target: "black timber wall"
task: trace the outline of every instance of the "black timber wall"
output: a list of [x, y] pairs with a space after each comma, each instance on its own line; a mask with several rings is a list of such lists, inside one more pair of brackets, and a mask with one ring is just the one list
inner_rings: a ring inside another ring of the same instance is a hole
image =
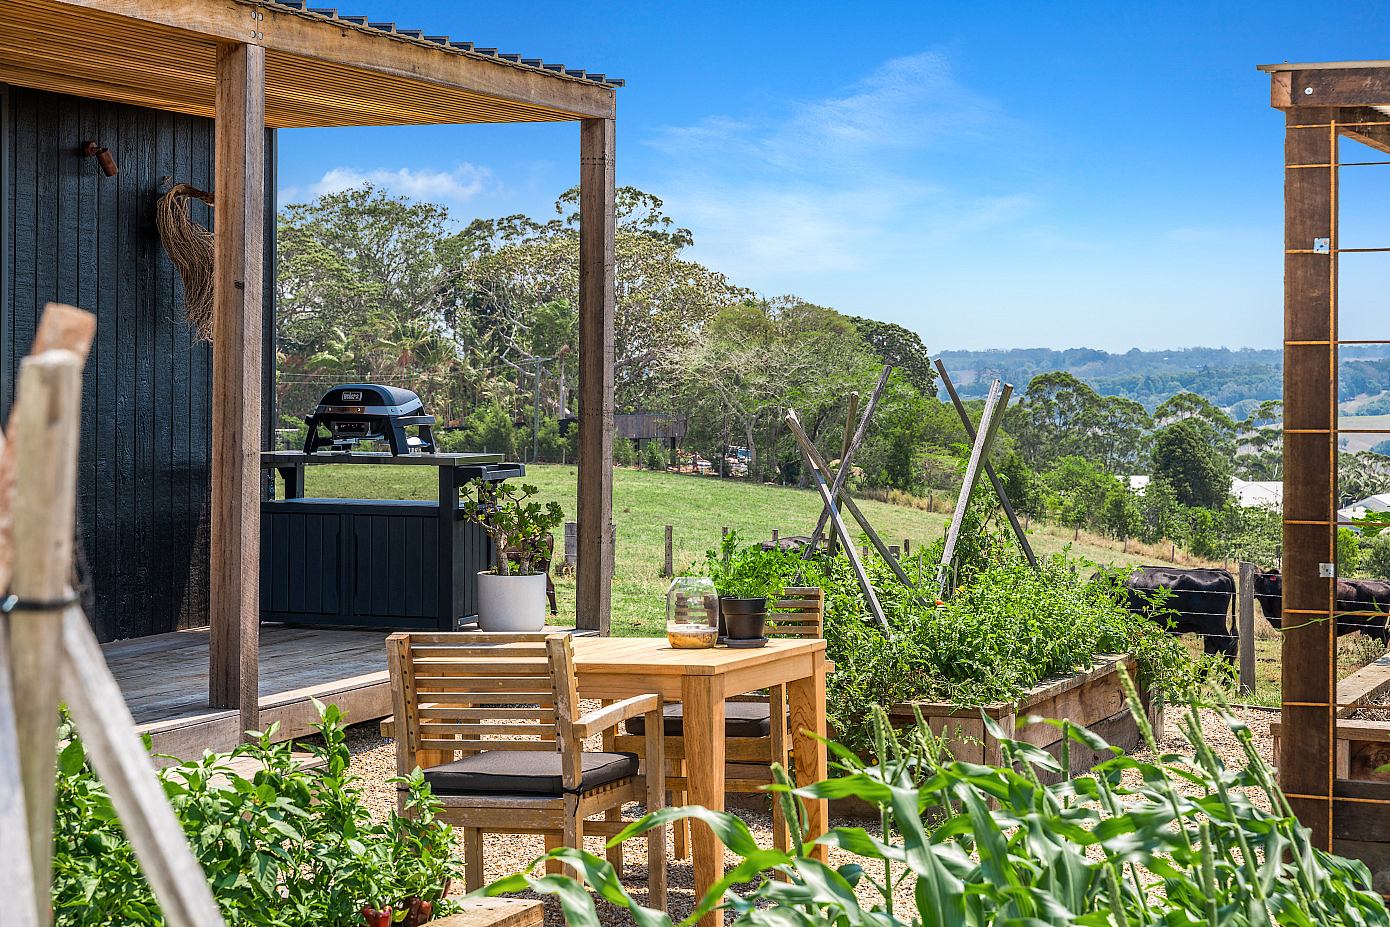
[[[213, 189], [214, 131], [212, 120], [0, 85], [0, 415], [9, 416], [19, 361], [29, 349], [42, 308], [47, 301], [67, 302], [97, 314], [97, 339], [85, 370], [79, 487], [79, 532], [84, 563], [84, 595], [91, 620], [102, 641], [136, 637], [207, 624], [211, 353], [185, 323], [181, 283], [158, 239], [154, 206], [167, 178]], [[273, 320], [274, 182], [267, 191], [265, 395], [273, 403]], [[78, 154], [86, 139], [110, 148], [120, 169], [117, 177], [104, 178], [94, 160]], [[274, 179], [274, 134], [270, 133], [266, 177]], [[210, 210], [195, 202], [194, 217], [207, 227]]]

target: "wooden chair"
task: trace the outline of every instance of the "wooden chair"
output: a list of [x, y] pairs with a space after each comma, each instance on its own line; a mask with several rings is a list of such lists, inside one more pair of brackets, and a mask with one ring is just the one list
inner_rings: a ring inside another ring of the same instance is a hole
[[[625, 825], [619, 812], [625, 802], [642, 802], [651, 811], [663, 806], [663, 747], [657, 724], [663, 704], [659, 694], [633, 696], [580, 716], [571, 638], [564, 634], [497, 634], [463, 633], [395, 633], [386, 640], [394, 703], [398, 772], [407, 776], [418, 766], [444, 806], [440, 816], [463, 831], [466, 888], [471, 891], [483, 886], [482, 834], [543, 833], [547, 849], [558, 846], [581, 847], [586, 832], [613, 836]], [[585, 751], [582, 741], [639, 715], [651, 719], [643, 743], [644, 766], [634, 752]], [[647, 832], [649, 905], [663, 910], [666, 902], [665, 826]], [[585, 820], [604, 813], [606, 821]]]
[[[773, 781], [770, 768], [773, 761], [788, 767], [789, 759], [786, 686], [774, 686], [764, 695], [744, 695], [732, 697], [725, 703], [726, 791], [732, 793], [759, 793]], [[817, 587], [788, 587], [769, 610], [767, 636], [787, 638], [820, 638], [824, 632], [824, 591]], [[676, 703], [667, 705], [663, 712], [664, 745], [668, 768], [666, 785], [672, 805], [684, 805], [687, 789], [683, 732], [683, 705]], [[645, 716], [625, 721], [626, 734], [606, 739], [604, 748], [642, 753], [650, 728]], [[780, 850], [788, 847], [789, 835], [780, 802], [772, 801], [774, 843]], [[685, 859], [689, 852], [688, 821], [675, 822], [675, 855]], [[773, 717], [782, 719], [780, 724], [772, 724]]]

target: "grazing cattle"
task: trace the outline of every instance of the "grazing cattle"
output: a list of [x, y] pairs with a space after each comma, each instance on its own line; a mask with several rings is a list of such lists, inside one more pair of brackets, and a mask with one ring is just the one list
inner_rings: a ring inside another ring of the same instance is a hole
[[[1237, 640], [1228, 618], [1235, 593], [1235, 582], [1230, 572], [1223, 569], [1181, 569], [1165, 567], [1145, 566], [1137, 569], [1124, 580], [1126, 603], [1131, 611], [1147, 616], [1164, 625], [1172, 634], [1195, 633], [1202, 635], [1205, 654], [1222, 654], [1233, 661], [1237, 652]], [[1166, 590], [1167, 595], [1159, 595], [1159, 589]]]
[[[1390, 633], [1387, 629], [1387, 614], [1390, 610], [1390, 582], [1379, 580], [1339, 579], [1336, 585], [1337, 635], [1341, 636], [1359, 631], [1376, 640], [1385, 646], [1390, 646]], [[1265, 572], [1256, 572], [1254, 576], [1255, 596], [1266, 618], [1275, 629], [1282, 629], [1282, 576], [1278, 569]], [[1356, 612], [1381, 612], [1377, 615], [1349, 614]], [[1317, 616], [1305, 616], [1315, 621]]]

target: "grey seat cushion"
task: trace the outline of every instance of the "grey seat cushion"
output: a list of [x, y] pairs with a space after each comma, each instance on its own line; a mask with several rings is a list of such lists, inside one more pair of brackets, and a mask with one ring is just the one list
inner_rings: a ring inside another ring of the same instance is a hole
[[[725, 737], [766, 737], [770, 735], [770, 706], [768, 702], [750, 702], [726, 701], [725, 706]], [[663, 708], [663, 731], [666, 736], [683, 736], [683, 703], [672, 703]], [[624, 721], [628, 734], [639, 735], [645, 733], [645, 717], [640, 716]]]
[[[424, 777], [436, 793], [442, 795], [497, 794], [560, 796], [564, 794], [561, 754], [554, 751], [530, 750], [518, 751], [496, 750], [471, 755], [455, 761], [425, 770]], [[579, 793], [638, 774], [639, 767], [637, 755], [625, 752], [582, 752], [581, 757], [582, 776]]]

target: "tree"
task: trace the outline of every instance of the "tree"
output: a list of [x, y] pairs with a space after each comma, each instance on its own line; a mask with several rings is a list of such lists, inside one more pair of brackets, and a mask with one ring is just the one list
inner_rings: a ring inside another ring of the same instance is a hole
[[927, 350], [918, 334], [897, 324], [859, 317], [848, 317], [868, 346], [887, 364], [891, 364], [904, 373], [910, 382], [924, 395], [932, 396], [936, 394], [936, 374]]
[[1135, 495], [1125, 483], [1115, 478], [1110, 484], [1103, 503], [1100, 515], [1100, 525], [1107, 534], [1118, 539], [1125, 539], [1136, 535], [1141, 521], [1141, 515]]
[[1279, 425], [1282, 421], [1282, 401], [1269, 400], [1257, 404], [1237, 426], [1240, 453], [1236, 459], [1237, 473], [1243, 478], [1253, 480], [1282, 480], [1283, 446], [1283, 433]]
[[1153, 415], [1153, 423], [1161, 428], [1184, 421], [1195, 421], [1204, 425], [1209, 438], [1230, 456], [1234, 456], [1237, 433], [1236, 423], [1227, 413], [1205, 398], [1195, 393], [1183, 391], [1172, 396], [1157, 407]]
[[1096, 443], [1099, 459], [1106, 470], [1117, 475], [1131, 475], [1141, 471], [1148, 458], [1148, 441], [1152, 423], [1147, 412], [1141, 404], [1131, 399], [1109, 396], [1101, 397], [1097, 410], [1097, 426], [1100, 435]]
[[1214, 509], [1221, 508], [1230, 492], [1232, 464], [1230, 457], [1218, 446], [1213, 446], [1211, 429], [1190, 418], [1181, 418], [1159, 430], [1154, 437], [1152, 476], [1172, 486], [1179, 504]]
[[1003, 457], [996, 469], [1011, 503], [1016, 512], [1034, 517], [1038, 517], [1044, 514], [1046, 507], [1046, 487], [1036, 474], [1028, 467], [1021, 454], [1016, 451], [1012, 451]]
[[1068, 372], [1057, 371], [1036, 376], [1030, 381], [1021, 402], [1011, 409], [1004, 423], [1017, 442], [1018, 449], [1030, 466], [1042, 471], [1060, 458], [1068, 456], [1093, 457], [1102, 425], [1100, 396], [1089, 386]]
[[447, 237], [448, 214], [444, 207], [393, 197], [370, 185], [321, 196], [311, 203], [290, 205], [279, 214], [276, 290], [280, 402], [293, 409], [310, 408], [322, 393], [323, 381], [392, 379], [401, 369], [426, 370], [437, 383], [467, 381], [474, 373], [450, 348], [451, 338], [441, 322], [440, 310], [446, 298], [442, 288], [447, 276], [441, 244]]
[[1049, 490], [1051, 509], [1062, 523], [1077, 530], [1100, 525], [1107, 501], [1118, 481], [1114, 476], [1106, 472], [1089, 459], [1078, 456], [1068, 456], [1059, 459], [1043, 478]]
[[1338, 468], [1339, 498], [1344, 503], [1355, 502], [1373, 495], [1390, 491], [1390, 458], [1377, 453], [1368, 452], [1342, 453], [1338, 455]]

